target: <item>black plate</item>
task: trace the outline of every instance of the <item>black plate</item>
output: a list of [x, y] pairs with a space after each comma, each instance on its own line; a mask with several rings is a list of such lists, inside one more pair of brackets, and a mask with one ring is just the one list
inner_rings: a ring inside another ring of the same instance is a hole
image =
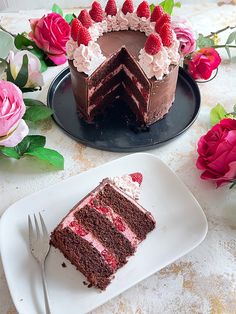
[[130, 126], [127, 122], [127, 117], [129, 116], [129, 112], [124, 105], [118, 107], [123, 109], [122, 115], [116, 110], [111, 110], [107, 117], [99, 120], [94, 124], [87, 124], [76, 114], [76, 106], [71, 87], [70, 71], [67, 67], [55, 78], [50, 87], [48, 93], [48, 106], [54, 110], [53, 118], [58, 125], [71, 137], [75, 140], [91, 147], [109, 151], [124, 152], [134, 152], [152, 149], [159, 146], [164, 143], [168, 142], [187, 130], [195, 120], [198, 114], [200, 106], [200, 94], [198, 86], [192, 78], [180, 67], [175, 101], [168, 114], [161, 120], [152, 125], [145, 131], [138, 131]]

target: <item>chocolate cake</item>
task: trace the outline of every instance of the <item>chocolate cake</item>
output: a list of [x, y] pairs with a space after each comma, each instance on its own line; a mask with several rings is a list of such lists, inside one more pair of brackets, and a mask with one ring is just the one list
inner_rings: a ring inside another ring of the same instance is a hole
[[126, 175], [122, 177], [109, 178], [105, 179], [91, 192], [86, 196], [77, 204], [72, 209], [51, 234], [51, 244], [60, 250], [69, 261], [86, 277], [90, 284], [102, 290], [106, 289], [114, 276], [115, 272], [127, 262], [128, 258], [134, 254], [139, 243], [146, 238], [147, 234], [155, 228], [155, 221], [150, 212], [149, 212], [136, 202], [139, 194], [139, 187], [142, 181], [142, 176], [139, 172], [130, 175]]
[[104, 11], [98, 2], [94, 2], [90, 11], [82, 10], [78, 18], [74, 19], [71, 26], [71, 38], [67, 44], [67, 52], [71, 74], [72, 87], [79, 114], [88, 122], [92, 122], [95, 117], [112, 107], [113, 103], [118, 99], [127, 104], [134, 115], [138, 124], [149, 125], [162, 118], [169, 110], [174, 100], [178, 73], [179, 55], [178, 51], [179, 43], [172, 29], [170, 16], [165, 13], [160, 6], [156, 6], [152, 14], [146, 1], [141, 2], [137, 9], [133, 8], [132, 0], [126, 0], [121, 9], [116, 8], [115, 0], [109, 0]]

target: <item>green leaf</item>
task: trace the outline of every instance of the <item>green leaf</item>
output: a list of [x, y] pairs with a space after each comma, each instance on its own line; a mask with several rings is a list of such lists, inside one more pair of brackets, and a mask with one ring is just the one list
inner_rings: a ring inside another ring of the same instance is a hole
[[163, 10], [167, 13], [171, 15], [174, 7], [174, 0], [164, 0], [166, 1], [163, 1], [158, 5], [162, 6]]
[[52, 7], [52, 12], [54, 12], [60, 14], [62, 16], [63, 16], [63, 12], [61, 8], [56, 4], [54, 3]]
[[74, 18], [76, 18], [76, 16], [73, 12], [73, 14], [66, 14], [64, 18], [65, 18], [65, 19], [68, 23], [69, 25], [71, 23]]
[[32, 150], [36, 148], [37, 147], [44, 147], [46, 143], [46, 138], [45, 136], [37, 135], [30, 135], [28, 136], [27, 136], [30, 142], [29, 146], [27, 150]]
[[24, 98], [24, 102], [26, 106], [44, 106], [44, 103], [38, 100], [26, 98]]
[[23, 50], [29, 47], [35, 47], [35, 45], [34, 41], [31, 40], [26, 37], [27, 36], [26, 33], [21, 33], [23, 34], [17, 34], [17, 36], [16, 36], [14, 41], [15, 47], [19, 50]]
[[150, 6], [150, 9], [151, 13], [152, 13], [155, 7], [156, 6], [152, 3]]
[[43, 105], [44, 106], [35, 105], [30, 107], [29, 107], [26, 111], [23, 117], [23, 119], [30, 121], [35, 122], [46, 119], [49, 117], [53, 114], [53, 111], [49, 108]]
[[37, 147], [44, 147], [46, 142], [46, 138], [44, 136], [36, 135], [29, 135], [25, 137], [24, 138], [17, 146], [14, 147], [14, 148], [17, 153], [20, 159], [25, 153], [34, 149]]
[[26, 155], [34, 156], [42, 160], [46, 161], [50, 164], [54, 166], [55, 168], [59, 170], [63, 170], [64, 168], [64, 159], [62, 155], [56, 151], [54, 150], [42, 147], [38, 147], [36, 148], [31, 150], [26, 153]]
[[12, 75], [10, 70], [10, 66], [8, 65], [6, 72], [7, 76], [7, 81], [9, 81], [13, 83], [15, 82], [15, 81]]
[[199, 34], [197, 41], [197, 43], [196, 41], [198, 47], [201, 48], [206, 47], [210, 47], [214, 45], [214, 41], [210, 38], [206, 37], [205, 38], [203, 34]]
[[26, 84], [28, 80], [28, 65], [29, 59], [28, 61], [28, 57], [26, 54], [23, 56], [23, 60], [21, 68], [14, 82], [18, 87], [23, 88]]
[[229, 48], [226, 44], [225, 49], [226, 51], [230, 60], [231, 60], [231, 53]]
[[9, 51], [14, 49], [14, 38], [9, 34], [3, 31], [0, 31], [0, 44], [1, 42], [0, 49], [0, 57], [4, 59], [8, 56], [9, 52]]
[[27, 49], [36, 56], [39, 60], [43, 59], [45, 55], [43, 51], [40, 49], [36, 47], [35, 47], [31, 49]]
[[10, 158], [19, 159], [20, 159], [20, 156], [14, 147], [0, 147], [0, 152], [6, 156]]
[[41, 72], [45, 72], [46, 71], [48, 67], [46, 63], [43, 59], [40, 59], [41, 68], [40, 69]]
[[221, 104], [218, 104], [211, 110], [210, 115], [210, 121], [212, 126], [218, 123], [224, 118], [227, 113], [224, 108]]
[[226, 44], [230, 44], [235, 41], [236, 43], [236, 31], [235, 31], [231, 33], [228, 38], [226, 42]]

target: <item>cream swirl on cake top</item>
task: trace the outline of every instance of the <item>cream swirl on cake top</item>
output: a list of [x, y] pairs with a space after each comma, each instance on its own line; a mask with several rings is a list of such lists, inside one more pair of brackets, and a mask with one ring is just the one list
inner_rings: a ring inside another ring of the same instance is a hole
[[104, 62], [106, 58], [105, 57], [102, 53], [100, 47], [96, 42], [90, 41], [87, 46], [83, 44], [80, 45], [74, 52], [74, 58], [73, 63], [79, 72], [83, 72], [89, 75], [91, 75], [95, 70], [97, 68]]

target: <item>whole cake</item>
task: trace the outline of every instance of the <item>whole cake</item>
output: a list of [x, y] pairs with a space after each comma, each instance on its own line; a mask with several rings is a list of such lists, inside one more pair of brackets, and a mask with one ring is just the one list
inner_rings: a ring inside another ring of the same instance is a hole
[[144, 1], [135, 9], [131, 0], [125, 0], [122, 8], [118, 9], [114, 0], [108, 0], [104, 11], [98, 1], [93, 3], [90, 11], [82, 10], [77, 18], [72, 21], [71, 28], [71, 38], [67, 43], [67, 52], [71, 74], [72, 87], [79, 114], [88, 122], [92, 122], [96, 116], [103, 113], [115, 103], [118, 99], [127, 104], [135, 116], [138, 124], [149, 125], [162, 118], [169, 110], [174, 100], [178, 74], [179, 52], [179, 43], [171, 26], [171, 19], [160, 6], [156, 6], [151, 14], [148, 3]]
[[150, 212], [137, 203], [139, 192], [139, 187], [142, 181], [142, 176], [139, 172], [134, 174], [111, 178], [104, 179], [95, 189], [81, 200], [58, 225], [51, 235], [51, 244], [60, 250], [69, 261], [86, 277], [90, 284], [102, 290], [104, 290], [111, 281], [115, 272], [127, 262], [128, 257], [134, 254], [138, 244], [146, 238], [147, 234], [155, 228], [155, 221]]

